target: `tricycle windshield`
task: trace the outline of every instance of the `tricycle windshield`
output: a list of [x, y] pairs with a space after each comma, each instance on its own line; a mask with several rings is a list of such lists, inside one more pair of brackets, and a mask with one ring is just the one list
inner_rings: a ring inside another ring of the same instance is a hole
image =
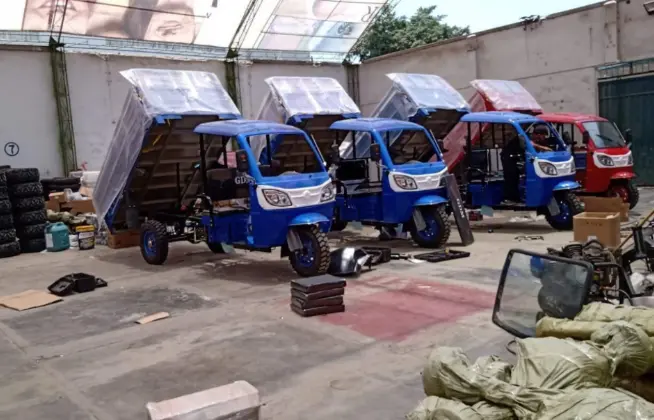
[[394, 165], [399, 165], [411, 163], [426, 163], [432, 161], [438, 161], [442, 160], [435, 143], [430, 137], [424, 129], [418, 130], [404, 129], [406, 130], [396, 130], [381, 132], [379, 134], [387, 150]]
[[251, 149], [253, 150], [261, 172], [263, 176], [276, 176], [297, 173], [303, 173], [303, 174], [324, 172], [325, 170], [321, 162], [321, 158], [309, 143], [307, 138], [302, 134], [271, 134], [265, 135], [248, 136], [247, 139]]
[[550, 124], [543, 122], [531, 122], [521, 124], [522, 130], [528, 135], [532, 145], [537, 153], [556, 151], [566, 151], [567, 149], [565, 144], [559, 135], [559, 134]]
[[597, 121], [593, 122], [586, 122], [582, 124], [585, 129], [589, 134], [596, 148], [615, 148], [626, 147], [626, 143], [622, 135], [614, 123], [606, 121]]

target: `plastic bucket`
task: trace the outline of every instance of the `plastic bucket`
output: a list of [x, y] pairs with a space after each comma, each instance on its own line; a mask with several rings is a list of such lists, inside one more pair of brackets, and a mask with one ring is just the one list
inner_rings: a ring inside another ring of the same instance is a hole
[[83, 225], [76, 228], [77, 237], [78, 241], [78, 246], [80, 250], [89, 250], [95, 248], [95, 230], [94, 226], [88, 225]]

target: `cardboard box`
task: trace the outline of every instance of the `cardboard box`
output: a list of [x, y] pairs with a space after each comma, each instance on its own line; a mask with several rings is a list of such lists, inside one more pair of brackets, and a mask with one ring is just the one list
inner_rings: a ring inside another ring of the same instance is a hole
[[63, 203], [66, 202], [66, 197], [64, 192], [54, 192], [49, 194], [49, 201], [53, 201], [53, 200], [59, 203]]
[[615, 213], [619, 213], [622, 222], [629, 221], [629, 204], [623, 202], [619, 197], [599, 197], [587, 196], [581, 198], [585, 205], [585, 211], [588, 212]]
[[621, 242], [620, 229], [620, 217], [618, 213], [602, 212], [585, 212], [574, 216], [573, 221], [574, 241], [579, 242], [586, 242], [591, 237], [597, 238], [605, 247], [612, 248], [617, 248]]
[[131, 247], [138, 246], [140, 241], [140, 230], [126, 230], [108, 234], [107, 243], [108, 246], [113, 249], [119, 249]]
[[93, 202], [90, 198], [89, 200], [81, 200], [71, 201], [65, 202], [60, 204], [61, 211], [65, 211], [69, 212], [73, 215], [89, 213], [95, 213]]
[[51, 199], [46, 202], [46, 208], [47, 210], [51, 210], [55, 212], [60, 212], [60, 205], [59, 201], [52, 199]]

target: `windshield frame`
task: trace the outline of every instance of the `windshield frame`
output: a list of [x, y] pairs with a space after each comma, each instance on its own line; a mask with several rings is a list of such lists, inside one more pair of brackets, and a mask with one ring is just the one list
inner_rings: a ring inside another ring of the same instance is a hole
[[[623, 135], [615, 123], [608, 121], [588, 121], [581, 123], [584, 132], [588, 133], [590, 141], [592, 141], [596, 149], [614, 149], [627, 147], [627, 143]], [[619, 137], [617, 141], [611, 137], [608, 144], [606, 139], [610, 138], [601, 132], [600, 127], [608, 127], [611, 127]], [[594, 130], [589, 129], [589, 125], [592, 128], [594, 124]]]
[[520, 123], [519, 125], [530, 145], [534, 150], [535, 153], [538, 154], [547, 152], [548, 151], [539, 150], [535, 145], [535, 143], [532, 137], [533, 131], [533, 127], [541, 125], [546, 126], [549, 131], [550, 136], [546, 139], [555, 139], [557, 147], [550, 151], [555, 152], [564, 152], [568, 150], [567, 144], [566, 144], [558, 131], [550, 122], [539, 120], [541, 121], [532, 121], [524, 123]]
[[[422, 127], [418, 128], [404, 128], [397, 130], [373, 131], [373, 137], [375, 142], [385, 149], [389, 159], [389, 163], [394, 167], [401, 167], [407, 165], [414, 165], [417, 163], [395, 163], [389, 149], [406, 132], [414, 132], [409, 140], [410, 141], [417, 133], [422, 133], [428, 141], [432, 148], [433, 153], [426, 162], [418, 162], [421, 164], [429, 164], [433, 163], [444, 162], [443, 156], [437, 142], [433, 137], [430, 131]], [[433, 161], [434, 156], [438, 159]]]
[[[327, 171], [325, 167], [323, 157], [313, 142], [306, 133], [261, 133], [241, 135], [242, 141], [247, 145], [252, 156], [257, 164], [257, 168], [266, 164], [261, 161], [264, 156], [268, 159], [269, 166], [278, 148], [284, 144], [285, 137], [291, 136], [301, 138], [311, 151], [318, 170], [313, 172], [296, 172], [299, 174], [310, 174], [323, 173]], [[258, 144], [253, 147], [252, 140], [255, 138]], [[270, 155], [268, 151], [274, 147], [275, 151]], [[305, 161], [305, 171], [307, 166]]]

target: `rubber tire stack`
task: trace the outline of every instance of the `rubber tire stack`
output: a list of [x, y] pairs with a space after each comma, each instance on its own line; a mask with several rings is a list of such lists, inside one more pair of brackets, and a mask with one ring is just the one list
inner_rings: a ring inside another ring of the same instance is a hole
[[43, 251], [46, 247], [45, 234], [47, 217], [45, 207], [44, 193], [38, 169], [34, 168], [7, 169], [6, 175], [10, 200], [12, 205], [14, 222], [22, 253], [34, 253]]
[[0, 169], [0, 258], [8, 258], [20, 254], [20, 246], [16, 236], [16, 232], [13, 220], [11, 203], [9, 199], [7, 181], [5, 173], [6, 169]]
[[42, 185], [44, 198], [48, 200], [50, 193], [57, 192], [62, 192], [69, 188], [73, 192], [78, 192], [81, 186], [81, 182], [80, 178], [70, 177], [65, 178], [63, 177], [56, 178], [45, 178], [40, 181]]

